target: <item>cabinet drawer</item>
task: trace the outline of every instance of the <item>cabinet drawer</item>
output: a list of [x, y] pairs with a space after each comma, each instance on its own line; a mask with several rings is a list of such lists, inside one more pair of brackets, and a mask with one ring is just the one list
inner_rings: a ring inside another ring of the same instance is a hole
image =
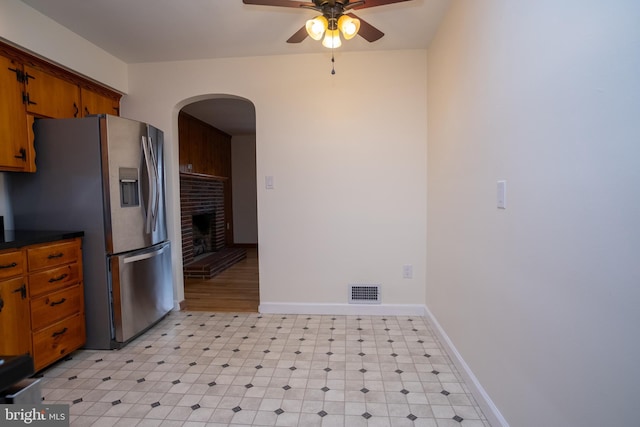
[[21, 275], [25, 270], [23, 251], [11, 251], [11, 252], [0, 253], [0, 279]]
[[71, 264], [46, 270], [35, 274], [30, 275], [29, 279], [30, 289], [30, 295], [33, 297], [48, 292], [55, 291], [75, 284], [82, 281], [80, 265], [76, 263]]
[[30, 271], [65, 264], [78, 260], [81, 256], [79, 239], [62, 243], [58, 243], [47, 245], [43, 245], [29, 248], [27, 253], [28, 259], [28, 263]]
[[83, 312], [83, 296], [81, 286], [75, 286], [61, 291], [51, 293], [31, 301], [31, 312], [32, 330], [38, 330], [74, 314]]
[[35, 370], [39, 370], [51, 363], [79, 348], [85, 343], [85, 321], [83, 313], [67, 318], [33, 334], [33, 354]]

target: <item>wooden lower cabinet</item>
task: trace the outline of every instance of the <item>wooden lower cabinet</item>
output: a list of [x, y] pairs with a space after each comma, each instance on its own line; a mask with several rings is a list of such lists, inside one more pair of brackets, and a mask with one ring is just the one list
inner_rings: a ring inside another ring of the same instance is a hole
[[33, 358], [35, 371], [39, 371], [84, 345], [86, 338], [81, 238], [74, 238], [49, 243], [45, 243], [0, 251], [0, 355], [19, 355], [30, 353]]
[[32, 330], [37, 331], [49, 327], [54, 323], [78, 313], [83, 304], [83, 293], [79, 284], [74, 286], [50, 293], [38, 298], [32, 299], [30, 307], [31, 308]]
[[84, 345], [86, 340], [81, 241], [80, 237], [68, 240], [26, 247], [30, 289], [30, 311], [32, 346], [32, 354], [35, 370], [38, 371]]
[[14, 249], [0, 250], [0, 355], [20, 355], [31, 352], [30, 332], [30, 315], [26, 271], [27, 273], [26, 258], [24, 251]]
[[[68, 264], [80, 262], [81, 247], [78, 239], [68, 241], [46, 244], [28, 247], [27, 251], [29, 272], [31, 274], [37, 271]], [[60, 287], [58, 283], [52, 282], [52, 287], [56, 288]]]
[[0, 281], [0, 354], [5, 355], [22, 355], [31, 352], [31, 343], [29, 339], [31, 332], [30, 328], [29, 301], [24, 295], [26, 288], [25, 278], [21, 276], [14, 278]]
[[58, 289], [61, 287], [72, 286], [82, 281], [82, 276], [81, 265], [78, 263], [73, 263], [58, 267], [53, 267], [36, 273], [32, 273], [29, 278], [30, 295], [41, 295], [54, 289]]
[[37, 371], [58, 360], [64, 357], [84, 344], [86, 335], [84, 313], [79, 313], [49, 325], [45, 328], [33, 332], [33, 355], [35, 371]]

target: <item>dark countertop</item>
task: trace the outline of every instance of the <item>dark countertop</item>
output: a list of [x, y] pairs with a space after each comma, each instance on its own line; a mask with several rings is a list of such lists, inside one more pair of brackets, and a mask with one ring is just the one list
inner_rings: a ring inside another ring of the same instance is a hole
[[29, 245], [35, 244], [52, 242], [60, 240], [84, 236], [84, 231], [69, 231], [47, 230], [5, 230], [3, 234], [0, 234], [0, 250], [13, 248], [17, 248]]

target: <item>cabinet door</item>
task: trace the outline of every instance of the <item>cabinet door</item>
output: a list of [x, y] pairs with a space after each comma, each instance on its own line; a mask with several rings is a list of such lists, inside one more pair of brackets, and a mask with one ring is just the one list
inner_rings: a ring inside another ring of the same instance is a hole
[[24, 65], [25, 77], [25, 86], [28, 97], [26, 104], [27, 112], [44, 117], [59, 118], [67, 118], [80, 117], [80, 90], [78, 86], [62, 79], [33, 67]]
[[111, 98], [102, 95], [98, 93], [85, 88], [81, 88], [82, 112], [82, 116], [85, 117], [90, 115], [101, 114], [119, 115], [119, 102]]
[[22, 72], [22, 66], [11, 60], [0, 56], [0, 170], [24, 170], [29, 162], [27, 146], [27, 125], [25, 108], [22, 101], [24, 84], [17, 79]]
[[23, 276], [7, 280], [0, 281], [0, 337], [0, 354], [5, 355], [19, 355], [31, 352], [31, 341], [29, 301], [27, 297], [26, 280]]

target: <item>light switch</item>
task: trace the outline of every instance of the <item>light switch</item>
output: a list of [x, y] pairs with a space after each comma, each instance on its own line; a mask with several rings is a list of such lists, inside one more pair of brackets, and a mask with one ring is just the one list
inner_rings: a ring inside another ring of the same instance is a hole
[[504, 181], [497, 181], [497, 207], [501, 209], [506, 209], [506, 181], [502, 180]]
[[265, 188], [268, 189], [274, 189], [274, 177], [272, 176], [265, 176]]

